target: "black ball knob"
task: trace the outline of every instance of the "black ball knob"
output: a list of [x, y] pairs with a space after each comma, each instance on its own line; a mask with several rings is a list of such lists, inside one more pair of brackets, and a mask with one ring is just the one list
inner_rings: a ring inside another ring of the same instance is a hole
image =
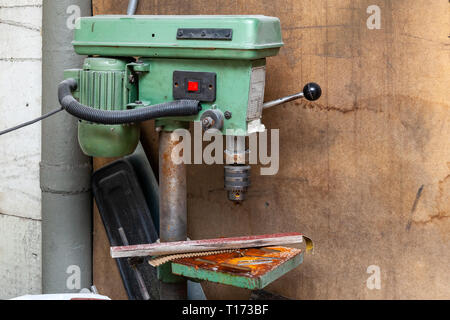
[[321, 97], [322, 93], [321, 87], [317, 84], [312, 82], [310, 83], [309, 83], [304, 87], [303, 91], [305, 99], [309, 100], [310, 101], [315, 101], [319, 99]]

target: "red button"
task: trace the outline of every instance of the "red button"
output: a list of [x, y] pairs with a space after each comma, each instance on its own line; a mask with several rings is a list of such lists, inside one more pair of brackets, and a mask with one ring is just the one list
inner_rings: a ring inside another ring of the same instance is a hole
[[188, 81], [188, 91], [191, 92], [198, 92], [199, 90], [199, 82], [192, 81]]

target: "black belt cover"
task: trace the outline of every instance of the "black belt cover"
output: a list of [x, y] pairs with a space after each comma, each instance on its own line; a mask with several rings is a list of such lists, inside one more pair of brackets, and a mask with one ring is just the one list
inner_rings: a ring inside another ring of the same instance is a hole
[[[150, 211], [132, 165], [127, 159], [121, 159], [95, 172], [92, 181], [94, 196], [111, 246], [122, 246], [157, 242], [158, 235], [153, 222]], [[124, 285], [130, 300], [156, 300], [159, 296], [159, 289], [157, 285], [156, 269], [151, 267], [144, 259], [133, 259], [123, 258], [116, 259]]]

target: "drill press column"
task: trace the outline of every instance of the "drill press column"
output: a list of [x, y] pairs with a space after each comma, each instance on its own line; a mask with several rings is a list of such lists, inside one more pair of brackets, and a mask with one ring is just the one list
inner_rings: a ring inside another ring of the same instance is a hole
[[[172, 139], [173, 132], [162, 131], [160, 134], [159, 159], [160, 167], [159, 171], [160, 189], [160, 242], [186, 241], [187, 237], [187, 202], [186, 179], [186, 168], [184, 163], [177, 165], [172, 161], [172, 152], [177, 143], [178, 139]], [[175, 280], [173, 284], [161, 281], [160, 294], [162, 300], [185, 300], [187, 297], [187, 281], [180, 278]]]

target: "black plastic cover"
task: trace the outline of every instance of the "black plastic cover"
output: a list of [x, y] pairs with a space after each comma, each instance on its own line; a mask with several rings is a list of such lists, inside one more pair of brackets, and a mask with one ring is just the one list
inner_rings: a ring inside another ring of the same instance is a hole
[[217, 28], [179, 28], [177, 31], [177, 39], [180, 40], [224, 40], [231, 41], [233, 34], [233, 29]]
[[[133, 245], [156, 242], [158, 236], [152, 220], [151, 214], [132, 165], [127, 160], [121, 159], [95, 172], [92, 180], [94, 196], [111, 246]], [[124, 258], [116, 259], [124, 285], [130, 300], [156, 300], [159, 296], [159, 289], [157, 283], [156, 269], [152, 267], [145, 261]]]

